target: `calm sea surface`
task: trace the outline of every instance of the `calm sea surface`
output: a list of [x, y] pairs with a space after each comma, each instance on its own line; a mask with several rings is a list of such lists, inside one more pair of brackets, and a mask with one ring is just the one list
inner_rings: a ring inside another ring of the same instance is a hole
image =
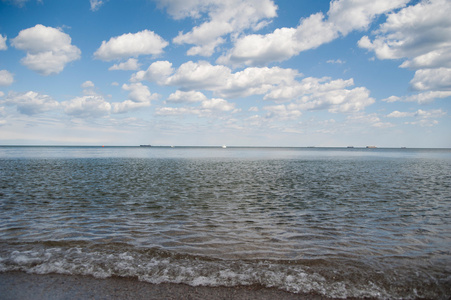
[[213, 286], [229, 286], [259, 284], [297, 293], [316, 293], [332, 297], [423, 298], [446, 299], [451, 296], [451, 150], [426, 149], [255, 148], [226, 148], [60, 147], [0, 147], [0, 271], [20, 270], [37, 274], [54, 273], [91, 275], [97, 277], [124, 276], [154, 283], [168, 282]]

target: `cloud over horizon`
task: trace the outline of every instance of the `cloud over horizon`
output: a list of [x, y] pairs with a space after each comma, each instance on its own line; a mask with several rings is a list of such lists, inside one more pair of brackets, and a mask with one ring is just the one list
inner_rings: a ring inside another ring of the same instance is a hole
[[[177, 140], [186, 141], [202, 135], [212, 137], [214, 131], [226, 134], [232, 144], [241, 144], [240, 136], [254, 145], [276, 142], [282, 145], [316, 145], [355, 144], [359, 142], [413, 144], [423, 142], [406, 139], [414, 133], [428, 138], [434, 136], [435, 145], [451, 145], [443, 135], [451, 125], [449, 110], [451, 106], [451, 2], [446, 0], [339, 0], [312, 2], [308, 1], [246, 0], [138, 0], [126, 3], [106, 0], [83, 0], [83, 5], [71, 6], [63, 2], [29, 1], [6, 1], [0, 16], [5, 23], [0, 29], [0, 133], [6, 129], [14, 131], [15, 124], [39, 127], [44, 119], [65, 125], [80, 122], [93, 131], [107, 129], [117, 133], [118, 140], [155, 138], [156, 142], [176, 144]], [[374, 132], [378, 141], [369, 141]]]

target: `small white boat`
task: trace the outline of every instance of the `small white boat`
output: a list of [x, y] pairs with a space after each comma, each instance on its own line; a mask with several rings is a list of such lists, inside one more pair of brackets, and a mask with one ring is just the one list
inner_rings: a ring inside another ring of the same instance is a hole
[[223, 145], [222, 148], [224, 148], [224, 149], [228, 147], [225, 145]]

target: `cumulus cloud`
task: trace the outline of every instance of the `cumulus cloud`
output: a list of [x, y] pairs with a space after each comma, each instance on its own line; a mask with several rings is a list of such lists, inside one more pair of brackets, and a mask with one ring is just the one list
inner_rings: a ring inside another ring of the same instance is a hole
[[[369, 90], [363, 87], [349, 88], [354, 85], [353, 79], [339, 79], [333, 80], [328, 77], [319, 78], [309, 77], [298, 80], [302, 75], [295, 70], [276, 67], [250, 67], [238, 72], [234, 72], [228, 67], [221, 65], [213, 65], [205, 61], [194, 62], [190, 61], [183, 64], [176, 70], [169, 76], [162, 80], [162, 76], [149, 75], [150, 71], [134, 74], [131, 79], [144, 78], [159, 80], [159, 84], [177, 86], [179, 90], [168, 98], [167, 102], [174, 103], [204, 101], [204, 96], [197, 91], [202, 90], [212, 91], [215, 96], [223, 98], [237, 98], [255, 95], [264, 95], [263, 100], [278, 102], [295, 102], [295, 107], [286, 107], [298, 110], [327, 110], [331, 112], [354, 112], [363, 110], [375, 101], [369, 94]], [[169, 74], [169, 63], [165, 64], [164, 70], [168, 70], [165, 75]], [[161, 69], [152, 66], [148, 69]]]
[[396, 96], [391, 96], [387, 98], [382, 100], [382, 101], [391, 103], [392, 102], [398, 102], [396, 101], [405, 102], [416, 102], [419, 104], [424, 104], [433, 102], [436, 99], [446, 98], [451, 96], [451, 91], [427, 91], [429, 92], [425, 92], [412, 95], [408, 95], [400, 97]]
[[7, 86], [11, 85], [14, 81], [14, 78], [13, 74], [6, 70], [0, 70], [0, 86]]
[[206, 101], [207, 97], [202, 93], [197, 91], [190, 91], [186, 92], [178, 90], [174, 93], [170, 94], [166, 101], [169, 103], [192, 103]]
[[93, 82], [91, 81], [85, 81], [81, 86], [81, 87], [86, 88], [93, 88], [95, 86]]
[[264, 35], [248, 35], [237, 40], [233, 49], [226, 54], [218, 58], [217, 62], [227, 64], [264, 65], [269, 62], [285, 60], [306, 50], [315, 48], [336, 38], [338, 35], [336, 31], [330, 23], [324, 21], [324, 15], [320, 12], [300, 21], [300, 25], [296, 28], [283, 28], [277, 29], [272, 33]]
[[373, 33], [377, 36], [372, 40], [367, 36], [362, 37], [358, 44], [361, 47], [373, 51], [379, 59], [406, 59], [400, 66], [413, 69], [445, 67], [451, 67], [451, 20], [449, 17], [449, 11], [451, 11], [451, 2], [444, 0], [429, 0], [420, 2], [415, 5], [409, 6], [389, 15], [385, 23], [381, 24], [379, 29]]
[[265, 117], [270, 119], [275, 118], [283, 120], [295, 119], [299, 118], [302, 114], [302, 112], [294, 105], [285, 105], [281, 104], [279, 105], [266, 106], [262, 108], [267, 112], [267, 113]]
[[353, 114], [349, 116], [346, 118], [347, 122], [352, 123], [354, 123], [362, 125], [367, 125], [378, 128], [387, 128], [394, 127], [395, 125], [389, 122], [384, 122], [380, 119], [378, 115], [374, 113], [372, 114], [368, 114], [368, 115], [361, 113], [356, 113], [358, 114]]
[[177, 44], [193, 44], [194, 46], [188, 50], [187, 55], [198, 55], [209, 56], [213, 54], [218, 45], [222, 44], [225, 40], [224, 36], [231, 34], [236, 36], [247, 29], [258, 30], [267, 24], [268, 20], [276, 16], [277, 7], [272, 0], [231, 0], [227, 1], [213, 0], [194, 0], [186, 1], [174, 0], [170, 1], [162, 0], [155, 0], [161, 8], [166, 8], [169, 14], [176, 19], [180, 19], [188, 17], [198, 19], [202, 17], [206, 14], [206, 21], [186, 33], [180, 32], [178, 36], [173, 39], [173, 42]]
[[290, 84], [286, 85], [282, 85], [272, 89], [270, 92], [265, 95], [264, 99], [278, 102], [282, 102], [292, 100], [297, 98], [301, 96], [312, 94], [324, 93], [335, 90], [340, 90], [354, 85], [353, 79], [349, 79], [345, 80], [341, 79], [333, 80], [329, 77], [316, 78], [314, 77], [303, 78], [301, 81], [295, 81]]
[[229, 78], [231, 71], [228, 67], [220, 65], [212, 65], [205, 61], [196, 62], [188, 61], [180, 66], [175, 73], [175, 74], [167, 79], [166, 84], [169, 85], [181, 86], [181, 90], [190, 90], [201, 89], [214, 90], [222, 86], [225, 81]]
[[362, 111], [366, 107], [374, 103], [376, 101], [371, 97], [369, 95], [369, 90], [363, 87], [359, 87], [352, 89], [341, 89], [331, 90], [324, 92], [320, 92], [304, 96], [297, 100], [297, 107], [302, 110], [327, 110], [333, 113], [345, 113]]
[[109, 70], [137, 70], [140, 68], [140, 64], [139, 64], [137, 59], [133, 58], [131, 58], [124, 62], [118, 64], [114, 64], [111, 68], [110, 66]]
[[[199, 102], [199, 105], [192, 107], [193, 106], [177, 107], [161, 107], [157, 109], [156, 113], [159, 115], [185, 115], [190, 114], [197, 115], [201, 117], [209, 117], [216, 116], [222, 113], [235, 113], [241, 110], [235, 108], [235, 103], [228, 102], [227, 100], [219, 98], [214, 98], [210, 99], [201, 97], [204, 99]], [[190, 102], [184, 102], [188, 104]]]
[[6, 41], [7, 39], [6, 35], [4, 38], [3, 35], [0, 34], [0, 50], [7, 50], [7, 48]]
[[424, 69], [416, 71], [414, 77], [410, 82], [411, 85], [414, 90], [424, 91], [428, 90], [443, 91], [447, 91], [451, 90], [451, 68], [438, 68], [436, 69]]
[[35, 26], [21, 31], [17, 37], [11, 40], [11, 44], [16, 48], [27, 52], [27, 56], [21, 60], [22, 64], [44, 76], [60, 73], [68, 63], [69, 63], [80, 58], [81, 51], [75, 46], [71, 44], [71, 37], [67, 34], [56, 28], [48, 27], [39, 24]]
[[395, 0], [397, 1], [385, 0], [378, 1], [366, 0], [357, 1], [349, 0], [332, 1], [327, 17], [321, 12], [300, 20], [300, 24], [295, 28], [280, 28], [271, 33], [263, 35], [254, 34], [245, 36], [238, 39], [235, 43], [234, 48], [217, 60], [218, 63], [237, 65], [243, 64], [248, 65], [262, 65], [272, 62], [286, 60], [303, 51], [316, 48], [337, 38], [341, 35], [344, 36], [355, 30], [362, 30], [367, 28], [375, 18], [378, 15], [389, 12], [404, 5], [409, 0]]
[[[121, 102], [108, 102], [103, 96], [96, 93], [88, 93], [84, 89], [85, 96], [77, 97], [67, 101], [62, 102], [61, 105], [67, 115], [78, 118], [98, 118], [107, 116], [113, 114], [125, 113], [137, 109], [147, 107], [151, 105], [151, 101], [156, 99], [160, 96], [157, 94], [151, 94], [147, 86], [145, 86], [140, 83], [130, 84], [131, 85], [124, 84], [121, 88], [129, 92], [129, 99]], [[88, 89], [95, 87], [88, 81], [83, 84]]]
[[268, 67], [259, 68], [251, 67], [238, 72], [231, 74], [225, 83], [223, 87], [216, 91], [217, 94], [224, 97], [243, 97], [260, 94], [264, 94], [271, 90], [272, 90], [281, 86], [288, 86], [295, 83], [297, 77], [302, 76], [296, 70], [277, 67], [268, 68]]
[[300, 81], [296, 81], [288, 85], [281, 85], [274, 88], [264, 96], [264, 100], [270, 100], [276, 102], [290, 102], [290, 104], [283, 106], [273, 106], [279, 109], [271, 112], [271, 116], [281, 111], [282, 115], [287, 115], [281, 108], [295, 112], [294, 116], [298, 114], [298, 111], [321, 110], [326, 110], [332, 113], [350, 113], [362, 111], [368, 106], [376, 102], [370, 95], [370, 91], [363, 87], [358, 87], [350, 89], [354, 84], [353, 79], [344, 80], [342, 79], [333, 80], [328, 77], [319, 78], [309, 77]]
[[334, 25], [334, 28], [344, 36], [354, 30], [366, 30], [376, 17], [377, 16], [401, 7], [411, 0], [377, 0], [379, 1], [363, 0], [358, 1], [352, 0], [336, 0], [330, 2], [330, 8], [328, 12], [328, 21]]
[[134, 110], [147, 107], [150, 106], [150, 102], [137, 102], [130, 100], [124, 100], [126, 101], [112, 103], [112, 113], [125, 113]]
[[95, 86], [93, 82], [88, 80], [88, 81], [83, 82], [81, 86], [83, 89], [83, 94], [85, 95], [89, 95], [93, 96], [98, 95], [95, 89]]
[[157, 94], [151, 94], [148, 87], [144, 85], [141, 83], [133, 83], [131, 84], [123, 84], [122, 89], [128, 91], [129, 91], [129, 99], [134, 102], [146, 103], [150, 104], [151, 101], [156, 99], [160, 96]]
[[74, 117], [85, 118], [90, 118], [101, 117], [105, 116], [109, 114], [111, 110], [111, 104], [105, 100], [102, 96], [96, 95], [89, 95], [87, 96], [77, 97], [68, 101], [65, 101], [61, 103], [65, 113], [69, 115]]
[[394, 111], [388, 115], [386, 116], [388, 117], [397, 118], [414, 117], [431, 118], [442, 117], [447, 114], [441, 109], [435, 109], [427, 111], [428, 110], [422, 110], [420, 109], [415, 112], [404, 112]]
[[131, 76], [130, 81], [134, 82], [146, 80], [150, 82], [156, 82], [160, 84], [164, 84], [167, 79], [173, 72], [172, 63], [165, 61], [158, 61], [151, 64], [146, 71], [139, 71]]
[[406, 122], [406, 124], [425, 126], [433, 126], [438, 124], [437, 118], [445, 117], [446, 113], [442, 109], [424, 110], [419, 109], [415, 112], [406, 112], [394, 111], [386, 116], [389, 118], [414, 118], [417, 120], [410, 122]]
[[404, 8], [395, 13], [390, 14], [385, 22], [381, 24], [377, 30], [372, 33], [374, 37], [364, 36], [358, 42], [359, 47], [373, 51], [378, 59], [399, 59], [404, 60], [399, 67], [415, 70], [414, 78], [410, 82], [411, 88], [416, 91], [421, 91], [421, 93], [401, 97], [393, 96], [383, 100], [389, 102], [401, 101], [406, 102], [429, 103], [438, 98], [450, 97], [451, 83], [451, 20], [448, 15], [451, 10], [451, 2], [444, 0], [424, 0]]
[[33, 115], [53, 110], [59, 107], [59, 103], [47, 95], [40, 94], [34, 91], [30, 91], [23, 93], [19, 93], [10, 91], [7, 96], [5, 100], [0, 102], [6, 105], [15, 106], [20, 113], [28, 115]]
[[242, 71], [233, 73], [231, 69], [222, 65], [213, 65], [205, 61], [194, 62], [189, 61], [181, 65], [175, 72], [167, 62], [156, 65], [152, 64], [147, 71], [141, 71], [133, 75], [131, 80], [135, 81], [139, 79], [156, 80], [163, 85], [178, 86], [180, 90], [184, 91], [197, 90], [206, 90], [213, 91], [215, 95], [228, 98], [239, 97], [243, 97], [258, 94], [263, 94], [278, 85], [292, 83], [299, 74], [296, 70], [276, 67], [270, 68], [247, 68]]
[[235, 108], [235, 104], [219, 98], [211, 98], [213, 99], [209, 99], [202, 101], [201, 106], [203, 109], [217, 111], [230, 111], [234, 109]]
[[142, 55], [157, 55], [162, 53], [164, 48], [169, 44], [157, 34], [152, 31], [144, 30], [133, 34], [130, 33], [115, 37], [110, 38], [108, 42], [104, 41], [94, 54], [95, 58], [102, 60], [107, 61], [131, 57], [136, 57]]

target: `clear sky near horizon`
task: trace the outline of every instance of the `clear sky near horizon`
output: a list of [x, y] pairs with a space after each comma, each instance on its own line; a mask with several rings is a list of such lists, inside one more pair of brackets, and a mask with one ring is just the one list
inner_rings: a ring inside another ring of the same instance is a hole
[[284, 146], [310, 146], [451, 147], [451, 13], [451, 1], [363, 0], [308, 1], [304, 0], [156, 0], [0, 0], [0, 145], [187, 145]]

